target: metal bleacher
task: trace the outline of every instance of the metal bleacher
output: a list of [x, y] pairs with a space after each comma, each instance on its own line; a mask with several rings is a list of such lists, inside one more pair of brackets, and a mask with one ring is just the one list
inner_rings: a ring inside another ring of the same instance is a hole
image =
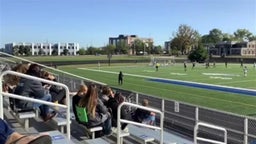
[[[152, 108], [164, 112], [164, 123], [163, 127], [164, 131], [163, 143], [174, 144], [190, 144], [194, 143], [194, 129], [198, 123], [203, 122], [224, 128], [227, 130], [227, 143], [236, 144], [253, 144], [256, 140], [256, 119], [251, 117], [242, 116], [201, 107], [180, 102], [168, 99], [164, 99], [148, 95], [112, 87], [112, 88], [126, 96], [127, 102], [139, 105], [144, 98], [150, 99]], [[78, 124], [77, 124], [73, 118], [72, 110], [69, 110], [70, 122], [65, 122], [70, 124], [70, 132], [63, 123], [63, 128], [58, 127], [55, 120], [44, 123], [40, 118], [36, 117], [29, 118], [29, 128], [25, 129], [15, 117], [11, 113], [8, 109], [8, 104], [4, 106], [3, 111], [0, 110], [0, 115], [4, 114], [4, 119], [17, 131], [23, 134], [30, 134], [47, 132], [53, 137], [53, 143], [59, 144], [72, 143], [98, 143], [102, 144], [107, 143], [113, 144], [117, 143], [117, 134], [114, 134], [108, 137], [97, 138], [93, 140], [89, 138], [84, 129]], [[152, 130], [154, 129], [128, 124], [130, 135], [123, 138], [123, 144], [149, 143], [154, 144], [160, 143], [159, 136], [159, 130]], [[106, 85], [106, 84], [81, 77], [56, 69], [39, 64], [40, 65], [56, 75], [59, 82], [66, 85], [69, 91], [76, 91], [80, 84], [85, 83], [93, 82], [100, 86]], [[198, 137], [205, 136], [219, 140], [223, 140], [224, 136], [219, 134], [219, 131], [204, 128], [198, 130]], [[0, 52], [0, 58], [2, 54], [6, 60], [0, 59], [8, 64], [15, 62], [24, 62], [35, 63], [18, 57], [14, 57], [10, 55]], [[160, 123], [159, 114], [156, 118], [158, 126]], [[58, 106], [65, 108], [61, 105], [51, 104], [52, 107]], [[0, 109], [4, 99], [0, 98]], [[0, 97], [2, 96], [2, 87], [0, 90]], [[130, 111], [134, 108], [129, 107]], [[62, 119], [66, 119], [65, 115]], [[61, 133], [62, 129], [64, 133]], [[70, 137], [67, 134], [70, 133]]]

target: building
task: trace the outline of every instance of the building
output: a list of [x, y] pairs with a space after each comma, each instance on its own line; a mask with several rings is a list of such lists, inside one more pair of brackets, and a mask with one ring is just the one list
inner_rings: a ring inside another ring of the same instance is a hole
[[66, 48], [68, 51], [68, 55], [76, 55], [78, 50], [79, 50], [79, 44], [77, 43], [26, 43], [22, 42], [20, 43], [11, 43], [5, 44], [5, 52], [10, 54], [14, 54], [15, 50], [14, 49], [15, 47], [19, 48], [22, 46], [30, 49], [31, 56], [32, 55], [62, 55], [62, 54]]
[[210, 50], [210, 54], [215, 55], [225, 56], [232, 55], [249, 56], [256, 56], [256, 41], [245, 42], [241, 42], [229, 41], [231, 42], [223, 41], [225, 42], [220, 42], [215, 45], [215, 47], [211, 47]]
[[109, 44], [112, 45], [116, 46], [119, 44], [117, 43], [123, 42], [131, 48], [129, 51], [129, 54], [134, 54], [134, 52], [132, 48], [133, 45], [135, 40], [137, 40], [137, 39], [142, 41], [145, 45], [145, 46], [149, 46], [151, 42], [152, 45], [153, 43], [153, 39], [151, 38], [140, 38], [136, 35], [120, 35], [117, 37], [110, 37], [109, 40]]
[[171, 41], [166, 41], [164, 44], [164, 51], [169, 54], [171, 53]]

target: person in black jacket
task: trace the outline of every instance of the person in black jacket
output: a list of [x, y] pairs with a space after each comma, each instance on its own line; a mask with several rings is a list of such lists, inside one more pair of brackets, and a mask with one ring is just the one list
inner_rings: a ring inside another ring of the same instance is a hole
[[122, 71], [120, 71], [118, 77], [118, 84], [121, 85], [123, 84], [123, 75]]
[[[117, 127], [117, 119], [118, 107], [121, 103], [125, 101], [125, 97], [120, 93], [116, 93], [116, 94], [110, 97], [107, 103], [107, 107], [111, 109], [112, 113], [112, 125], [113, 127]], [[125, 109], [125, 107], [124, 105], [121, 109], [121, 119], [127, 119], [127, 113]], [[121, 126], [121, 128], [122, 130], [126, 128], [127, 124], [125, 123], [124, 122]]]
[[84, 97], [87, 92], [87, 86], [85, 85], [81, 85], [77, 93], [77, 94], [72, 97], [72, 106], [76, 121], [80, 123], [80, 121], [79, 121], [76, 109], [76, 106], [78, 106], [79, 102], [80, 101], [82, 97]]
[[[52, 102], [58, 103], [61, 104], [66, 104], [66, 94], [65, 89], [61, 88], [61, 89], [59, 88], [55, 85], [48, 85], [49, 87], [49, 93], [51, 94], [52, 98]], [[53, 74], [50, 73], [46, 71], [42, 71], [42, 78], [49, 80], [51, 80], [57, 82], [57, 81]], [[45, 85], [44, 83], [43, 85]]]
[[[151, 125], [155, 125], [155, 114], [154, 112], [150, 112], [150, 111], [138, 108], [135, 112], [134, 119], [134, 121], [141, 123], [143, 123]], [[147, 99], [144, 99], [142, 103], [142, 105], [146, 107], [146, 105], [147, 107], [149, 103]]]
[[[23, 78], [21, 78], [14, 92], [14, 94], [21, 95], [27, 97], [31, 97], [36, 99], [43, 100], [50, 102], [51, 102], [51, 96], [47, 91], [40, 81]], [[47, 105], [42, 104], [38, 103], [35, 103], [27, 101], [16, 99], [15, 102], [16, 107], [22, 109], [22, 110], [27, 109], [38, 108], [39, 106], [40, 111], [40, 115], [45, 122], [51, 119], [52, 118], [57, 114], [55, 113], [51, 113], [49, 110], [49, 106]], [[38, 65], [36, 64], [31, 64], [26, 74], [37, 77], [40, 77], [40, 69]]]

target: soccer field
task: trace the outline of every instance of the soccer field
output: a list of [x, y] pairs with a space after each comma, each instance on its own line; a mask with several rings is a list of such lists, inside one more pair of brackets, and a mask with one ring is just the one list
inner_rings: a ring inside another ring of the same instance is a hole
[[[206, 89], [192, 87], [160, 82], [153, 82], [148, 79], [153, 78], [158, 78], [171, 79], [204, 83], [250, 89], [256, 90], [256, 71], [252, 64], [243, 64], [248, 67], [248, 75], [244, 78], [243, 68], [241, 68], [239, 64], [228, 64], [227, 69], [223, 63], [217, 63], [215, 68], [211, 67], [207, 68], [202, 64], [197, 64], [193, 70], [191, 64], [187, 64], [187, 71], [184, 71], [183, 64], [177, 64], [166, 66], [160, 66], [158, 71], [153, 67], [149, 66], [146, 64], [133, 64], [113, 65], [109, 66], [105, 65], [98, 66], [98, 65], [65, 66], [59, 68], [63, 70], [74, 74], [105, 83], [111, 86], [144, 93], [165, 98], [173, 99], [193, 104], [216, 109], [235, 113], [244, 115], [255, 116], [256, 114], [256, 96], [226, 92]], [[124, 73], [124, 83], [121, 87], [117, 83], [117, 77], [120, 70]]]

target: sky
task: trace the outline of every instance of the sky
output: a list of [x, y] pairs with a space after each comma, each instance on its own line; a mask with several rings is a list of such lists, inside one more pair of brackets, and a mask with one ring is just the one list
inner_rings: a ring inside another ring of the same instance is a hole
[[81, 47], [95, 46], [96, 47], [107, 45], [109, 37], [116, 37], [120, 34], [129, 35], [136, 35], [145, 38], [153, 38], [155, 45], [164, 45], [164, 42], [170, 40], [181, 24], [185, 24], [190, 26], [202, 35], [207, 34], [214, 28], [218, 28], [224, 33], [232, 33], [238, 29], [244, 28], [256, 35], [256, 0], [0, 0], [0, 48], [4, 47], [4, 44], [14, 42], [75, 42], [79, 43]]

